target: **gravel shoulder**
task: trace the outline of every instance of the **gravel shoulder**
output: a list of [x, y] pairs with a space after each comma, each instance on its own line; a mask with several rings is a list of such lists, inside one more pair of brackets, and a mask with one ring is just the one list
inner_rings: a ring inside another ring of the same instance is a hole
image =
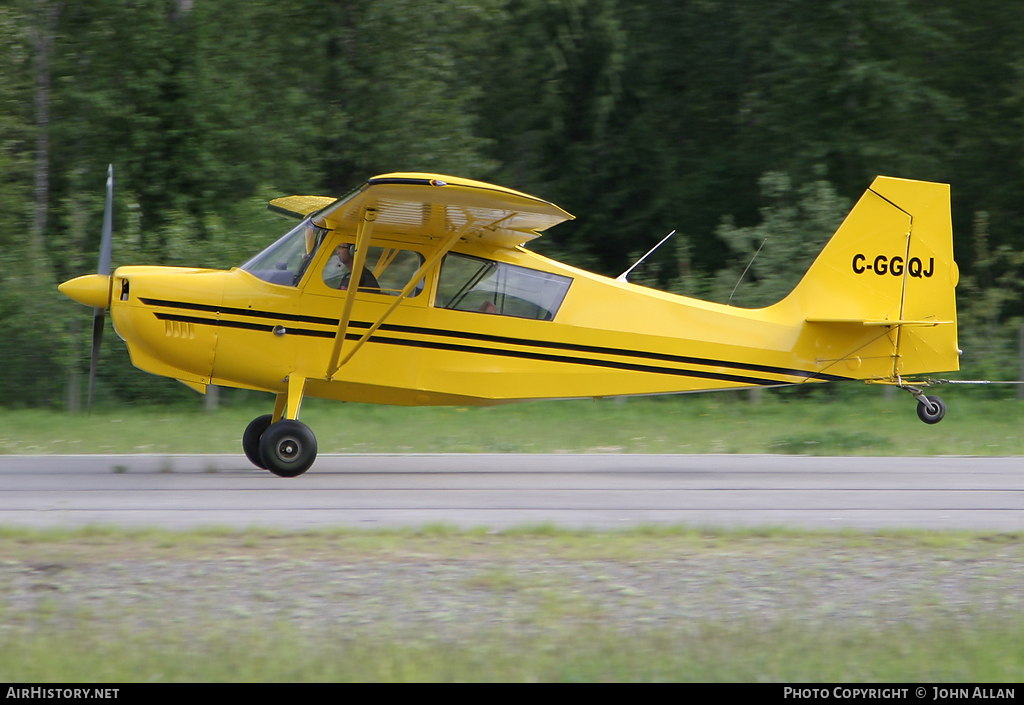
[[88, 628], [112, 634], [170, 632], [186, 637], [281, 626], [304, 633], [428, 634], [461, 642], [497, 630], [540, 635], [594, 625], [626, 634], [658, 629], [687, 632], [709, 625], [766, 628], [795, 623], [809, 628], [929, 626], [989, 619], [1018, 621], [1024, 612], [1019, 586], [1024, 582], [1024, 538], [1015, 535], [921, 534], [869, 535], [865, 534], [713, 535], [685, 532], [655, 536], [592, 533], [452, 534], [442, 533], [371, 534], [354, 532], [305, 534], [267, 533], [92, 535], [85, 531], [59, 539], [21, 532], [0, 538], [0, 633]]

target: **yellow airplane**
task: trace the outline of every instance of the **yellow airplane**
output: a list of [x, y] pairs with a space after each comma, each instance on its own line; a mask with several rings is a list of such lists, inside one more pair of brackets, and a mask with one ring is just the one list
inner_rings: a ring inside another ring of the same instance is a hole
[[524, 400], [664, 394], [858, 380], [900, 386], [918, 398], [918, 414], [927, 424], [941, 421], [946, 409], [940, 398], [923, 394], [929, 374], [959, 369], [955, 298], [958, 269], [953, 257], [949, 185], [880, 177], [874, 180], [795, 289], [779, 303], [760, 309], [744, 309], [675, 295], [594, 274], [548, 259], [523, 247], [545, 229], [574, 217], [552, 203], [511, 189], [456, 177], [415, 172], [379, 175], [345, 197], [290, 196], [271, 201], [270, 209], [300, 220], [299, 224], [249, 261], [230, 271], [152, 266], [121, 266], [110, 276], [110, 175], [99, 272], [62, 283], [58, 289], [74, 300], [95, 308], [94, 355], [106, 308], [138, 369], [178, 380], [204, 394], [209, 384], [276, 393], [274, 412], [254, 419], [243, 434], [243, 451], [254, 464], [286, 478], [300, 475], [312, 465], [318, 448], [312, 431], [298, 420], [304, 396], [395, 405], [485, 405]]

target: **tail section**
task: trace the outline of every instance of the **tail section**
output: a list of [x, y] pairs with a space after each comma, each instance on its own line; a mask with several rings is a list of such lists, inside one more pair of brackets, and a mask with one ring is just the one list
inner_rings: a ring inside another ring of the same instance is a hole
[[805, 334], [812, 337], [815, 349], [823, 353], [817, 362], [841, 368], [860, 379], [885, 378], [958, 370], [955, 288], [959, 274], [953, 255], [949, 185], [877, 176], [794, 290], [780, 305], [806, 320]]

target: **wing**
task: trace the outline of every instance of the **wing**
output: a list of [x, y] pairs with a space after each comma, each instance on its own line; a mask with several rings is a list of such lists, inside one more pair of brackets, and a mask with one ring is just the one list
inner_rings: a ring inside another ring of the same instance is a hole
[[355, 229], [364, 208], [376, 208], [375, 231], [431, 241], [441, 241], [449, 232], [465, 231], [462, 239], [470, 241], [475, 239], [493, 247], [513, 248], [539, 236], [539, 232], [574, 217], [553, 203], [513, 190], [463, 178], [421, 173], [393, 173], [374, 177], [362, 188], [348, 198], [333, 204], [314, 218], [317, 223], [333, 229]]
[[339, 200], [333, 197], [317, 196], [306, 196], [294, 195], [275, 199], [269, 202], [268, 209], [276, 213], [301, 220], [310, 214], [323, 209]]

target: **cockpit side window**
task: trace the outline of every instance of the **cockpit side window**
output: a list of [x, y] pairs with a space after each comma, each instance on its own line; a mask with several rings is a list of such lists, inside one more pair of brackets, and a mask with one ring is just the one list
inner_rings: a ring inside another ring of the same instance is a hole
[[[359, 287], [360, 291], [398, 296], [424, 262], [423, 255], [415, 251], [388, 247], [370, 246], [368, 250]], [[352, 244], [339, 245], [327, 260], [321, 273], [324, 283], [330, 288], [344, 290], [349, 286], [352, 265], [355, 255]], [[422, 279], [411, 291], [410, 298], [418, 295], [423, 289], [424, 283]]]
[[330, 230], [319, 226], [306, 219], [274, 243], [241, 266], [242, 269], [269, 283], [288, 286], [296, 286], [302, 278], [305, 272]]
[[499, 262], [449, 252], [444, 259], [440, 275], [435, 305], [440, 308], [487, 313], [539, 320], [553, 320], [573, 280], [568, 277]]

